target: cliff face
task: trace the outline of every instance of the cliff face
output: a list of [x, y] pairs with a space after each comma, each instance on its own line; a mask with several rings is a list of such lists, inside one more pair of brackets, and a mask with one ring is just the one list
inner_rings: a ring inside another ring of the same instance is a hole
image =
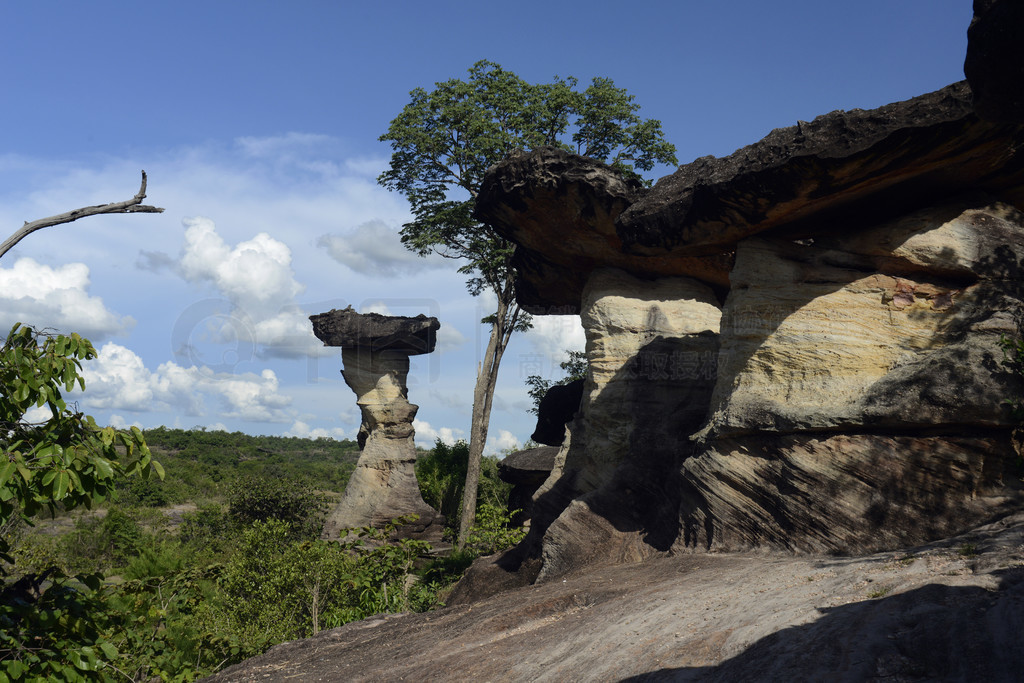
[[1002, 363], [1001, 336], [1018, 337], [1024, 324], [1024, 215], [1016, 208], [1024, 205], [1024, 126], [979, 120], [966, 82], [872, 111], [836, 112], [781, 130], [725, 159], [700, 158], [647, 190], [626, 183], [594, 161], [549, 148], [513, 157], [488, 171], [476, 214], [518, 244], [520, 302], [537, 313], [579, 311], [586, 331], [590, 369], [580, 413], [570, 427], [551, 476], [538, 493], [531, 537], [504, 564], [544, 580], [590, 560], [641, 557], [663, 550], [774, 547], [803, 551], [861, 553], [925, 542], [1015, 510], [1022, 502], [1012, 421], [1003, 400], [1024, 390]]

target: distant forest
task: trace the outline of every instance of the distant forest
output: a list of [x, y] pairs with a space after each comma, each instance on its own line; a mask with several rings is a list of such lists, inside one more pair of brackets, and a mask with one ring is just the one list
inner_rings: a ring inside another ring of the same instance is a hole
[[315, 489], [339, 494], [343, 491], [359, 457], [359, 447], [355, 441], [345, 439], [255, 436], [237, 432], [174, 429], [160, 427], [143, 431], [156, 460], [164, 466], [166, 474], [165, 480], [132, 478], [124, 482], [126, 502], [158, 507], [187, 502], [210, 502], [223, 500], [229, 487], [235, 482], [253, 477], [300, 481]]

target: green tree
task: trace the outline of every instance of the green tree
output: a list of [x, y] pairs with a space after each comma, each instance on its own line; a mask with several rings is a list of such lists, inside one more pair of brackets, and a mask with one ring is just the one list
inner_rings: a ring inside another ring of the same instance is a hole
[[650, 171], [656, 163], [676, 164], [675, 147], [663, 140], [660, 121], [640, 119], [634, 97], [606, 78], [594, 78], [590, 86], [579, 92], [576, 78], [556, 78], [549, 84], [532, 84], [489, 61], [479, 61], [470, 68], [468, 80], [453, 79], [435, 84], [432, 92], [419, 87], [411, 92], [411, 100], [379, 139], [392, 145], [391, 167], [378, 178], [379, 184], [405, 195], [411, 205], [413, 220], [402, 227], [401, 236], [406, 247], [422, 255], [435, 253], [462, 261], [459, 272], [469, 275], [468, 290], [475, 296], [489, 290], [497, 299], [497, 310], [481, 322], [491, 325], [489, 341], [476, 379], [470, 437], [470, 455], [463, 500], [458, 546], [463, 547], [474, 520], [480, 466], [500, 361], [513, 332], [529, 329], [529, 316], [516, 304], [512, 261], [514, 245], [472, 217], [473, 207], [486, 169], [516, 150], [548, 145], [567, 149], [605, 161], [625, 175], [638, 178], [637, 171]]
[[[81, 374], [81, 361], [95, 358], [96, 351], [90, 342], [76, 334], [69, 336], [44, 334], [19, 323], [14, 326], [0, 350], [0, 441], [0, 529], [6, 528], [17, 515], [27, 520], [45, 510], [54, 512], [59, 504], [66, 510], [82, 505], [89, 507], [108, 498], [117, 482], [130, 475], [150, 476], [151, 470], [163, 477], [162, 467], [152, 457], [141, 431], [134, 427], [127, 431], [98, 426], [92, 418], [77, 411], [65, 401], [62, 392], [86, 386]], [[31, 409], [45, 407], [49, 414], [41, 421], [31, 422], [26, 416]], [[7, 544], [0, 534], [0, 557], [10, 562]]]
[[[164, 475], [139, 430], [121, 431], [97, 425], [93, 419], [68, 406], [63, 393], [86, 385], [80, 374], [81, 362], [97, 355], [91, 343], [78, 335], [49, 335], [16, 323], [0, 350], [0, 561], [13, 563], [6, 531], [19, 519], [27, 522], [42, 512], [93, 505], [106, 499], [120, 480], [128, 475]], [[26, 576], [0, 590], [0, 674], [13, 678], [77, 680], [99, 680], [119, 654], [110, 640], [107, 619], [96, 596], [102, 577], [96, 574], [77, 576], [72, 582], [55, 568], [34, 576]], [[33, 408], [46, 408], [42, 417], [34, 422], [28, 415]], [[8, 569], [0, 564], [0, 575]]]
[[560, 363], [560, 367], [565, 373], [564, 377], [556, 381], [545, 379], [538, 375], [529, 375], [525, 381], [529, 388], [528, 394], [533, 401], [534, 405], [529, 411], [533, 414], [538, 414], [541, 400], [552, 386], [563, 385], [586, 377], [588, 365], [585, 352], [579, 351], [568, 351], [569, 359]]

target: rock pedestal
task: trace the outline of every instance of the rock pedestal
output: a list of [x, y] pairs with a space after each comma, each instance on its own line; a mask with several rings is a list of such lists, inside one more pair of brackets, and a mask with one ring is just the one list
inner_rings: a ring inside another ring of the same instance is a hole
[[339, 539], [347, 535], [347, 530], [366, 526], [382, 528], [395, 518], [415, 514], [419, 520], [398, 529], [398, 536], [440, 541], [443, 518], [422, 500], [415, 475], [416, 454], [412, 422], [419, 407], [408, 401], [406, 383], [411, 355], [429, 353], [434, 349], [438, 320], [421, 315], [415, 318], [362, 314], [348, 308], [311, 316], [315, 335], [328, 346], [342, 346], [344, 380], [356, 394], [362, 417], [358, 439], [362, 452], [341, 500], [325, 521], [323, 539]]
[[[519, 582], [551, 580], [590, 563], [636, 561], [656, 552], [773, 548], [816, 553], [865, 553], [925, 543], [1021, 509], [1024, 493], [1016, 470], [1015, 421], [1003, 401], [1021, 395], [1022, 381], [1004, 365], [1000, 339], [1024, 335], [1024, 166], [1015, 153], [1024, 143], [1024, 125], [1012, 114], [1022, 90], [1011, 90], [1006, 115], [974, 110], [980, 96], [963, 83], [871, 111], [834, 112], [773, 133], [726, 158], [698, 158], [646, 190], [631, 185], [597, 162], [551, 148], [512, 156], [487, 171], [473, 214], [516, 244], [517, 300], [537, 314], [578, 310], [587, 336], [588, 373], [580, 406], [548, 478], [534, 496], [530, 536], [495, 567], [520, 571]], [[1008, 43], [996, 35], [988, 46], [998, 55]], [[992, 105], [994, 88], [979, 94]]]

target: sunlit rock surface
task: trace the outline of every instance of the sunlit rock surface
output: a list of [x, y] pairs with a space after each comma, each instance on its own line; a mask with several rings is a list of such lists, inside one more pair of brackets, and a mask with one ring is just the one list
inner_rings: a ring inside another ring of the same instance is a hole
[[325, 520], [323, 538], [336, 539], [346, 536], [349, 529], [367, 526], [383, 528], [394, 518], [417, 514], [418, 520], [401, 528], [398, 534], [439, 541], [444, 519], [422, 500], [415, 474], [416, 455], [413, 423], [418, 407], [408, 401], [407, 379], [410, 355], [429, 353], [434, 349], [439, 321], [422, 315], [414, 318], [357, 313], [349, 308], [311, 316], [315, 334], [327, 346], [342, 346], [343, 378], [356, 395], [362, 418], [359, 434], [360, 456], [340, 502]]
[[553, 474], [537, 493], [530, 536], [504, 563], [542, 582], [602, 560], [630, 561], [670, 549], [693, 551], [717, 548], [773, 547], [804, 551], [858, 553], [924, 542], [997, 517], [1022, 504], [1011, 420], [1003, 401], [1023, 389], [1004, 365], [1000, 337], [1019, 335], [1022, 327], [1024, 165], [1014, 151], [1024, 144], [1024, 127], [978, 119], [966, 83], [870, 111], [835, 112], [782, 130], [723, 159], [700, 158], [647, 190], [616, 181], [599, 163], [546, 148], [513, 158], [489, 170], [476, 211], [519, 245], [523, 301], [538, 312], [580, 310], [590, 363], [581, 409], [555, 461]]

